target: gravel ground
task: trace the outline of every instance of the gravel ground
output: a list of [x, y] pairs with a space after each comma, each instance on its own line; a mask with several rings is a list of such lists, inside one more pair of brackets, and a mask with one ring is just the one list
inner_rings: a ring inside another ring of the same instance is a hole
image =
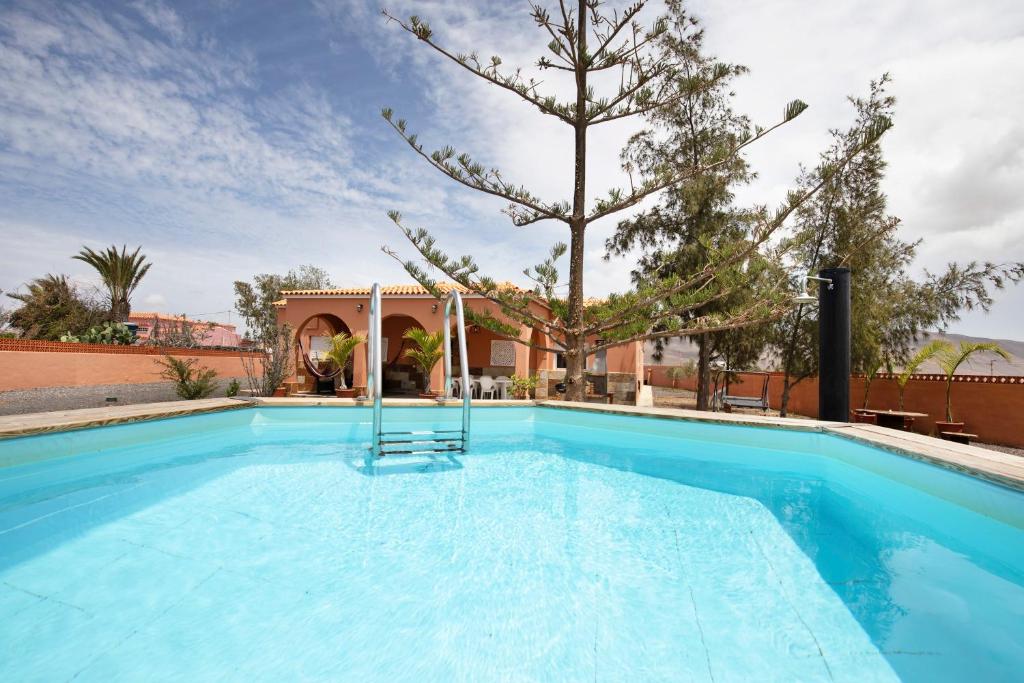
[[[659, 387], [653, 387], [654, 397], [654, 403], [656, 407], [691, 409], [696, 409], [696, 393], [688, 390]], [[778, 410], [770, 410], [766, 412], [756, 409], [737, 408], [732, 411], [736, 413], [775, 416], [779, 415]], [[789, 417], [806, 419], [805, 416], [790, 414]]]
[[1023, 457], [1024, 457], [1024, 448], [1017, 448], [1008, 446], [980, 443], [974, 443], [973, 445], [988, 449]]

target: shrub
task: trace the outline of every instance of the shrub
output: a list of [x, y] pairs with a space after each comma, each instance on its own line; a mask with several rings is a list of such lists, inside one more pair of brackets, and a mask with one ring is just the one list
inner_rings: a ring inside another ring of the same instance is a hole
[[154, 361], [163, 368], [160, 376], [175, 383], [177, 395], [183, 399], [190, 400], [206, 398], [211, 395], [218, 389], [219, 385], [215, 380], [217, 373], [211, 369], [197, 366], [198, 360], [194, 358], [181, 359], [166, 354], [163, 360]]
[[93, 327], [81, 335], [66, 334], [61, 337], [61, 341], [67, 342], [114, 345], [132, 345], [136, 339], [134, 332], [126, 325], [120, 322], [106, 322], [101, 326]]
[[530, 375], [526, 377], [522, 377], [514, 374], [511, 378], [513, 398], [518, 399], [528, 399], [531, 392], [538, 386], [539, 378], [537, 375]]
[[228, 385], [226, 392], [226, 397], [233, 397], [237, 396], [240, 390], [240, 384], [237, 379], [232, 379]]

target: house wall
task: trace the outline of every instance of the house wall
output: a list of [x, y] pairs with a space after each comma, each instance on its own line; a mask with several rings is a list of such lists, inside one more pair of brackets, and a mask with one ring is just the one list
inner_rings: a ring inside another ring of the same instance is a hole
[[[345, 323], [354, 334], [367, 335], [369, 323], [369, 297], [289, 297], [286, 306], [279, 309], [279, 322], [290, 324], [307, 337], [305, 329], [315, 322], [315, 316], [327, 314], [335, 316]], [[387, 296], [383, 300], [382, 334], [389, 339], [389, 360], [393, 360], [401, 343], [401, 336], [413, 321], [430, 333], [441, 330], [444, 324], [443, 305], [428, 296]], [[540, 369], [554, 367], [554, 355], [543, 351], [533, 351], [525, 345], [517, 344], [515, 366], [496, 368], [490, 366], [490, 340], [500, 338], [481, 328], [477, 333], [470, 330], [466, 337], [470, 366], [488, 371], [507, 371], [522, 375], [535, 373]], [[353, 355], [353, 387], [366, 389], [368, 345], [364, 344]], [[466, 308], [501, 316], [499, 307], [492, 302], [467, 297], [463, 299]], [[430, 377], [433, 387], [440, 387], [443, 380], [443, 364], [439, 363]], [[521, 326], [523, 338], [545, 343], [530, 327]], [[305, 375], [300, 359], [296, 365], [298, 370], [292, 382]], [[543, 308], [538, 305], [534, 313], [542, 316]], [[608, 364], [615, 358], [616, 368], [623, 364], [613, 355]]]
[[[1024, 447], [1024, 377], [1009, 376], [957, 375], [952, 388], [952, 402], [954, 418], [965, 422], [965, 431], [976, 434], [982, 442], [1018, 447]], [[905, 390], [904, 410], [927, 413], [928, 417], [915, 420], [912, 431], [924, 434], [934, 434], [935, 420], [943, 420], [945, 415], [945, 382], [941, 375], [919, 375], [909, 381]], [[816, 418], [818, 414], [818, 383], [816, 378], [808, 378], [791, 388], [789, 408], [790, 413]], [[868, 407], [876, 409], [898, 409], [898, 387], [894, 379], [884, 375], [872, 381], [868, 394]], [[740, 373], [744, 383], [730, 386], [730, 393], [738, 395], [758, 395], [761, 385], [759, 376]], [[667, 375], [669, 366], [647, 366], [648, 384], [671, 388], [672, 382]], [[771, 373], [769, 384], [769, 404], [774, 410], [780, 407], [783, 380], [781, 373]], [[855, 376], [851, 378], [850, 395], [851, 408], [862, 407], [864, 400], [864, 378]], [[676, 387], [695, 390], [696, 381], [693, 377], [679, 380]]]

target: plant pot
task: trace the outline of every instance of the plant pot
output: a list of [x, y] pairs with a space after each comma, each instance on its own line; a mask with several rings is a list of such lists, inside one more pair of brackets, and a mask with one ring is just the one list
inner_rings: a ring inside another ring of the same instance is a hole
[[336, 397], [341, 398], [353, 398], [356, 396], [357, 392], [355, 388], [348, 388], [344, 389], [335, 389]]
[[935, 424], [936, 431], [940, 434], [943, 432], [962, 432], [965, 426], [965, 422], [954, 422], [936, 421]]
[[273, 397], [287, 397], [287, 388], [283, 386], [275, 389], [273, 393]]
[[418, 394], [419, 398], [424, 399], [436, 399], [439, 395], [435, 392], [424, 392]]

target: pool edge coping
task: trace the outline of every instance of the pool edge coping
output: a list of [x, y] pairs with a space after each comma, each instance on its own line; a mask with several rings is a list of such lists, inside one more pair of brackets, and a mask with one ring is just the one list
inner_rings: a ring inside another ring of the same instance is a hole
[[[536, 406], [555, 409], [715, 424], [782, 429], [835, 435], [916, 460], [948, 469], [992, 483], [1024, 492], [1024, 459], [1013, 455], [908, 432], [900, 432], [871, 425], [827, 422], [807, 419], [783, 418], [735, 413], [712, 413], [685, 409], [629, 406], [558, 401], [503, 400], [476, 404], [473, 408], [519, 407]], [[115, 425], [262, 406], [271, 407], [325, 407], [344, 408], [370, 405], [370, 402], [351, 399], [298, 397], [294, 398], [224, 398], [138, 404], [134, 405], [0, 416], [0, 440]], [[462, 405], [460, 400], [440, 401], [421, 399], [384, 399], [388, 407], [429, 407]]]
[[867, 424], [830, 422], [808, 419], [784, 418], [736, 413], [705, 412], [687, 409], [608, 405], [560, 401], [539, 401], [536, 405], [550, 408], [714, 424], [782, 429], [827, 434], [854, 441], [925, 463], [935, 465], [1024, 493], [1024, 458], [1006, 453], [947, 441], [911, 432], [903, 432]]

